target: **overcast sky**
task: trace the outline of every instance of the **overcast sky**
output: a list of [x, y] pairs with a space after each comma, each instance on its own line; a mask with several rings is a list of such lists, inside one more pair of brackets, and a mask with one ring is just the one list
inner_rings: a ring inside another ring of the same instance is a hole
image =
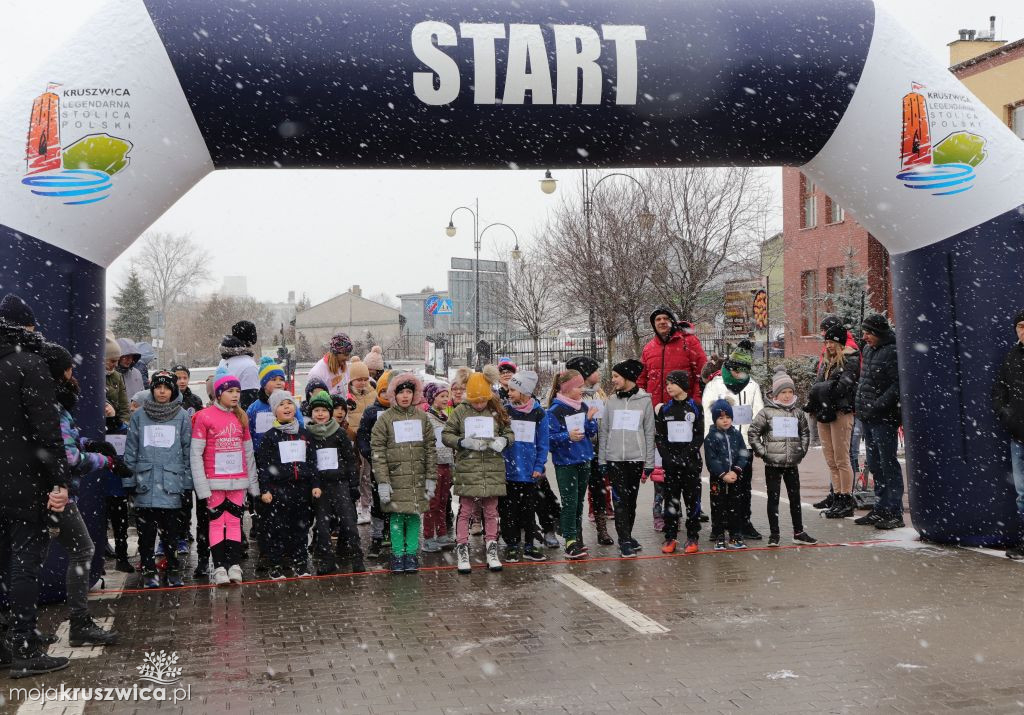
[[[365, 294], [415, 292], [427, 285], [444, 289], [450, 257], [472, 255], [472, 231], [467, 212], [456, 215], [459, 234], [448, 239], [444, 232], [451, 210], [479, 198], [482, 224], [498, 221], [514, 226], [523, 245], [529, 243], [559, 199], [539, 191], [539, 171], [332, 171], [254, 170], [214, 172], [203, 180], [152, 225], [152, 230], [189, 234], [208, 250], [215, 275], [247, 275], [250, 294], [262, 300], [284, 301], [289, 290], [307, 293], [315, 304], [358, 283]], [[948, 44], [962, 27], [987, 30], [989, 15], [997, 15], [997, 37], [1011, 41], [1024, 37], [1024, 0], [879, 0], [930, 47], [939, 61], [948, 63]], [[14, 14], [25, 13], [25, 22], [10, 22], [8, 28], [25, 28], [38, 20], [38, 6], [27, 0], [16, 0]], [[108, 296], [123, 280], [130, 251], [113, 263], [108, 274]], [[485, 236], [483, 254], [493, 251], [492, 240], [511, 241], [509, 232], [497, 227]], [[557, 171], [561, 191], [574, 183], [577, 172]], [[0, 31], [0, 39], [34, 43], [34, 33], [21, 33], [22, 38]], [[777, 169], [770, 170], [779, 203]], [[74, 13], [64, 13], [64, 22], [74, 22]], [[76, 3], [75, 13], [82, 11], [88, 2]], [[59, 18], [47, 18], [48, 27]]]

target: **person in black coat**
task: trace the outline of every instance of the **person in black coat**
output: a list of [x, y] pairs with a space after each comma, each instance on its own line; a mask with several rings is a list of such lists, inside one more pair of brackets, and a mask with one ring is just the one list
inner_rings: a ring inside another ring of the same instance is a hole
[[871, 513], [861, 519], [861, 523], [873, 523], [878, 529], [893, 529], [905, 526], [902, 515], [904, 487], [902, 469], [897, 459], [898, 429], [901, 422], [898, 363], [894, 331], [884, 316], [875, 314], [865, 318], [862, 327], [865, 344], [855, 403], [856, 414], [863, 424], [867, 447], [868, 468], [875, 480], [876, 503]]
[[[992, 401], [999, 423], [1010, 433], [1010, 451], [1012, 472], [1017, 498], [1017, 508], [1024, 519], [1024, 310], [1020, 310], [1014, 317], [1014, 329], [1018, 340], [1008, 352], [1000, 368], [992, 390]], [[1016, 560], [1024, 560], [1024, 544], [1017, 544], [1006, 550], [1007, 557]]]
[[697, 553], [700, 527], [701, 473], [703, 463], [701, 452], [705, 432], [703, 410], [689, 395], [690, 377], [688, 371], [676, 370], [666, 376], [666, 389], [672, 400], [658, 407], [655, 420], [655, 443], [662, 460], [665, 477], [664, 485], [666, 504], [664, 511], [665, 529], [665, 544], [662, 549], [663, 553], [673, 553], [676, 549], [680, 515], [685, 504], [686, 515], [685, 526], [687, 539], [684, 549], [685, 553]]
[[[315, 554], [318, 576], [335, 573], [340, 563], [347, 561], [351, 563], [351, 572], [357, 573], [365, 571], [354, 503], [359, 497], [359, 475], [356, 467], [357, 459], [347, 433], [332, 416], [334, 405], [332, 397], [325, 391], [319, 391], [313, 396], [308, 405], [310, 420], [307, 425], [316, 459], [312, 493], [315, 501]], [[336, 553], [331, 550], [331, 518], [335, 518], [341, 523]]]
[[52, 672], [68, 666], [68, 659], [48, 656], [36, 629], [40, 571], [48, 534], [47, 509], [62, 511], [68, 499], [69, 470], [60, 427], [55, 385], [46, 362], [40, 353], [44, 344], [42, 336], [35, 332], [36, 322], [31, 309], [17, 296], [7, 295], [0, 304], [0, 393], [4, 398], [4, 408], [0, 412], [0, 575], [8, 589], [6, 605], [0, 615], [5, 632], [0, 643], [0, 666], [10, 666], [12, 678]]
[[[357, 429], [356, 444], [358, 451], [366, 461], [372, 465], [372, 452], [370, 444], [371, 433], [379, 415], [390, 407], [390, 402], [385, 398], [388, 383], [393, 374], [389, 370], [379, 377], [376, 389], [378, 399], [365, 409]], [[389, 517], [383, 512], [380, 502], [376, 479], [371, 469], [370, 476], [372, 489], [371, 500], [371, 542], [367, 556], [371, 558], [380, 558], [383, 546], [384, 535], [388, 529]]]

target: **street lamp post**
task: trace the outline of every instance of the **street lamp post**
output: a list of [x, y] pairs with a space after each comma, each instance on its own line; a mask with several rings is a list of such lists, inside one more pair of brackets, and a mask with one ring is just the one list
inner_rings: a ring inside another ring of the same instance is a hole
[[467, 206], [459, 206], [451, 212], [449, 223], [445, 230], [448, 237], [455, 237], [457, 229], [453, 222], [454, 214], [461, 210], [469, 211], [473, 217], [474, 243], [475, 258], [474, 265], [474, 294], [475, 298], [474, 321], [474, 352], [476, 356], [477, 369], [479, 369], [480, 317], [480, 289], [479, 258], [482, 236], [489, 229], [495, 226], [501, 226], [509, 229], [515, 237], [516, 241], [513, 255], [519, 252], [518, 236], [511, 227], [503, 223], [492, 223], [482, 229], [479, 228], [479, 201], [478, 198], [475, 202], [475, 209]]
[[[642, 193], [644, 200], [644, 205], [642, 210], [638, 215], [640, 226], [643, 230], [648, 230], [653, 226], [656, 216], [650, 211], [648, 194], [641, 182], [631, 175], [619, 172], [614, 172], [601, 177], [591, 188], [588, 169], [583, 169], [583, 205], [585, 221], [585, 234], [588, 253], [592, 252], [591, 223], [591, 217], [594, 201], [594, 194], [602, 182], [613, 177], [624, 177], [635, 183]], [[596, 317], [592, 284], [591, 289], [589, 312], [590, 344], [590, 357], [596, 360]], [[557, 188], [557, 180], [553, 178], [550, 171], [546, 171], [545, 176], [541, 181], [541, 190], [546, 194], [552, 194]]]

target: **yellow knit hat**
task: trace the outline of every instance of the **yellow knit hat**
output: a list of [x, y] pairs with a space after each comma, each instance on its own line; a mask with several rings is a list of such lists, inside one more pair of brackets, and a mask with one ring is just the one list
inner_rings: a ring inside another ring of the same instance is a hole
[[466, 389], [466, 400], [471, 402], [487, 400], [493, 395], [491, 385], [485, 376], [475, 371], [468, 379]]

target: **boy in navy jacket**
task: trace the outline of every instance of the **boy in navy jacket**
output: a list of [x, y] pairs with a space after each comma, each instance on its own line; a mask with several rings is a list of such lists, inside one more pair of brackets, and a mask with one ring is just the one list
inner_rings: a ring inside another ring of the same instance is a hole
[[702, 467], [701, 448], [704, 441], [704, 425], [703, 410], [690, 396], [689, 372], [675, 369], [666, 376], [666, 390], [671, 399], [658, 407], [655, 419], [655, 443], [660, 454], [665, 475], [664, 489], [665, 493], [665, 542], [661, 552], [668, 554], [676, 552], [680, 517], [684, 503], [686, 516], [685, 524], [686, 534], [685, 553], [696, 553], [699, 548], [701, 484], [700, 475]]
[[[745, 515], [742, 503], [743, 486], [740, 482], [751, 458], [740, 431], [732, 425], [733, 413], [731, 403], [721, 398], [711, 405], [711, 414], [714, 421], [704, 441], [705, 459], [709, 474], [712, 515], [712, 539], [716, 540], [715, 550], [744, 549], [743, 530]], [[728, 546], [725, 541], [726, 530], [731, 536]]]
[[539, 377], [534, 371], [522, 370], [512, 376], [506, 389], [509, 401], [506, 405], [516, 439], [507, 446], [503, 454], [506, 472], [506, 496], [500, 499], [499, 506], [502, 537], [506, 544], [505, 562], [515, 562], [525, 559], [531, 561], [546, 561], [548, 557], [534, 544], [537, 538], [534, 514], [536, 509], [536, 482], [545, 476], [550, 444], [547, 414], [533, 396]]

